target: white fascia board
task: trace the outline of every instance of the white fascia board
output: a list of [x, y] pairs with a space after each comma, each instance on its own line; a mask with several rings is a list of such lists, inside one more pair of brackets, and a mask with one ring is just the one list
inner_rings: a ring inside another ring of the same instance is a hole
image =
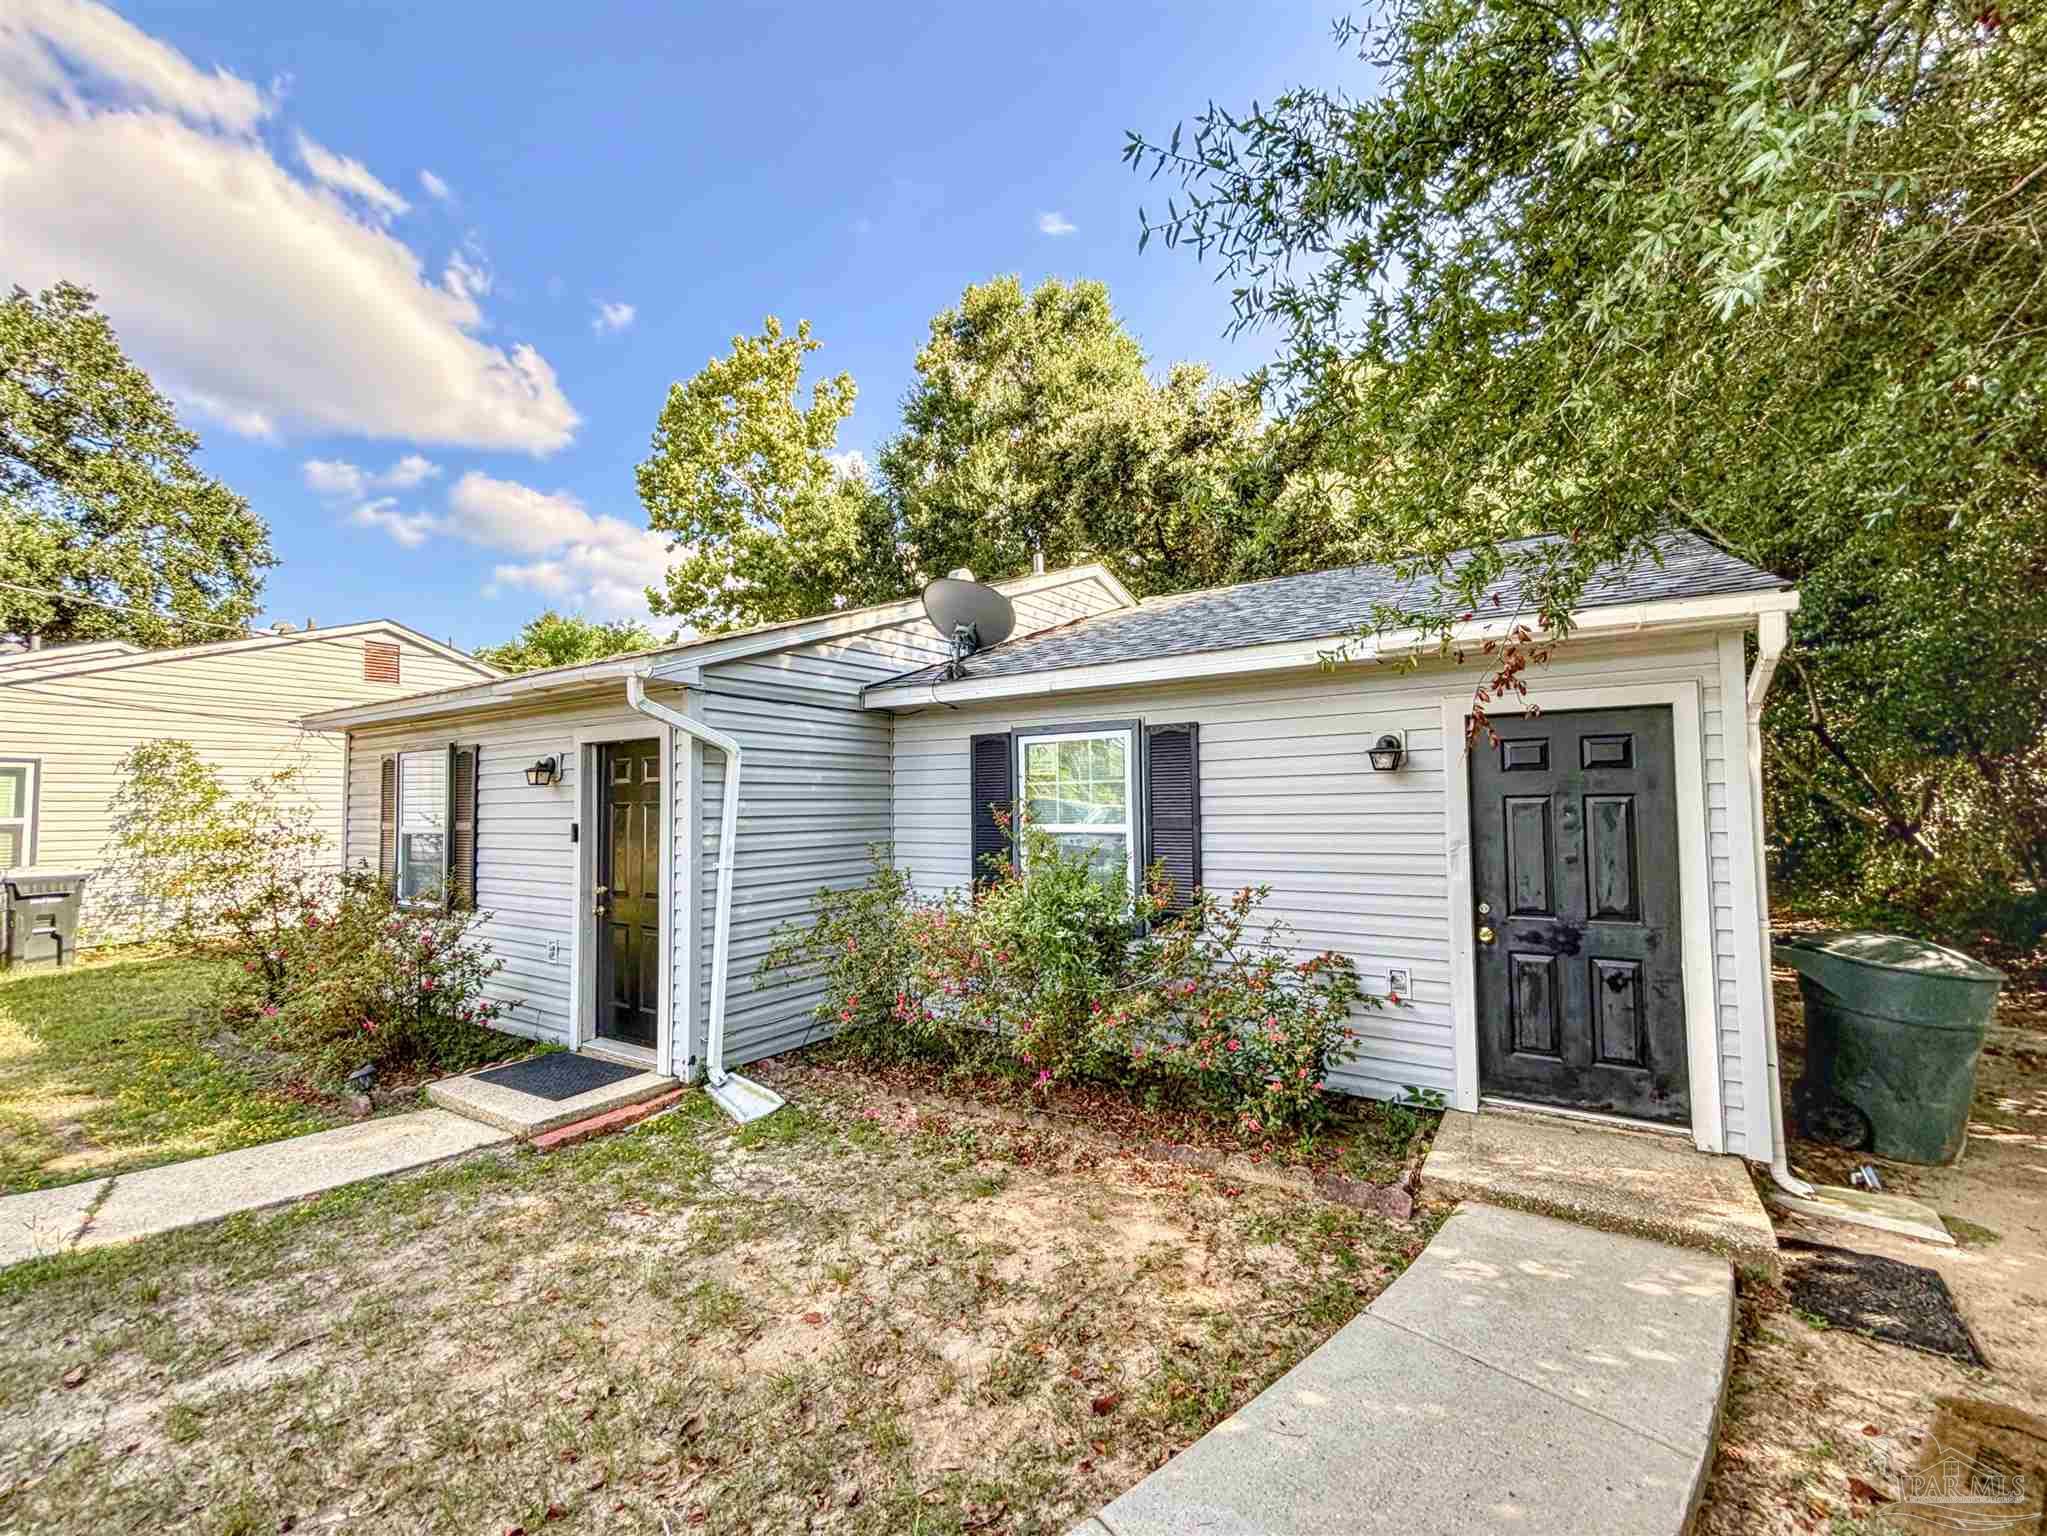
[[645, 657], [630, 661], [597, 663], [568, 672], [517, 674], [491, 682], [310, 714], [299, 722], [314, 731], [331, 731], [491, 708], [548, 694], [599, 687], [647, 667]]
[[[864, 692], [864, 703], [870, 708], [895, 708], [1023, 697], [1151, 683], [1297, 669], [1321, 664], [1323, 658], [1347, 647], [1350, 660], [1386, 660], [1435, 652], [1441, 643], [1437, 635], [1410, 628], [1360, 640], [1342, 636], [1048, 670], [1041, 672], [930, 683], [873, 685]], [[1674, 599], [1585, 609], [1575, 614], [1570, 639], [1617, 638], [1643, 633], [1667, 633], [1746, 626], [1765, 614], [1789, 614], [1799, 606], [1795, 590]], [[1503, 638], [1528, 617], [1509, 616], [1455, 626], [1449, 639], [1452, 646], [1469, 646]], [[1546, 631], [1534, 630], [1535, 642], [1549, 638]]]

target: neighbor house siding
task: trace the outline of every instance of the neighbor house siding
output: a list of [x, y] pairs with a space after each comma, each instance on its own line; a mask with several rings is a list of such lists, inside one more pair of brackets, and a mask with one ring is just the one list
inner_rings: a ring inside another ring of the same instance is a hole
[[[1435, 664], [1410, 671], [1361, 663], [1339, 668], [906, 710], [895, 717], [893, 841], [897, 860], [927, 893], [963, 886], [970, 877], [968, 751], [974, 733], [1064, 721], [1139, 718], [1151, 723], [1195, 721], [1201, 725], [1201, 839], [1205, 886], [1220, 892], [1263, 883], [1273, 889], [1266, 912], [1291, 923], [1304, 950], [1337, 949], [1355, 959], [1368, 992], [1385, 993], [1389, 966], [1412, 967], [1414, 988], [1400, 1007], [1360, 1012], [1363, 1052], [1332, 1080], [1350, 1091], [1387, 1098], [1415, 1088], [1451, 1095], [1454, 1086], [1449, 926], [1469, 915], [1449, 912], [1441, 698], [1470, 680], [1470, 673]], [[1541, 684], [1697, 682], [1701, 688], [1704, 781], [1708, 806], [1724, 1128], [1730, 1152], [1747, 1146], [1725, 777], [1744, 770], [1738, 730], [1729, 731], [1726, 711], [1714, 638], [1700, 637], [1564, 651], [1542, 671]], [[1404, 732], [1409, 758], [1398, 774], [1373, 774], [1364, 753], [1379, 733]]]
[[[690, 689], [692, 715], [740, 742], [743, 758], [724, 1058], [733, 1066], [789, 1049], [825, 1034], [814, 1018], [823, 987], [813, 976], [759, 977], [759, 967], [781, 925], [806, 919], [820, 887], [856, 887], [870, 872], [869, 848], [891, 838], [892, 717], [862, 706], [862, 689], [945, 659], [948, 650], [922, 618], [703, 669], [701, 687]], [[702, 793], [696, 1018], [708, 1022], [718, 843], [725, 779], [722, 753], [699, 748]], [[1114, 593], [1091, 577], [1015, 599], [1018, 632], [1034, 632], [1119, 605]]]
[[[39, 864], [98, 870], [108, 855], [110, 801], [120, 784], [119, 761], [146, 740], [187, 739], [232, 791], [287, 767], [299, 770], [295, 790], [332, 849], [338, 848], [344, 811], [340, 739], [300, 729], [299, 716], [336, 706], [392, 698], [404, 692], [475, 681], [488, 673], [417, 645], [397, 630], [326, 634], [316, 631], [246, 647], [182, 654], [145, 651], [126, 656], [62, 649], [36, 654], [50, 659], [0, 669], [0, 758], [28, 757], [41, 760], [36, 857]], [[403, 649], [403, 687], [365, 682], [362, 649], [365, 637], [399, 643]], [[88, 887], [87, 926], [104, 928], [117, 894], [104, 878]]]

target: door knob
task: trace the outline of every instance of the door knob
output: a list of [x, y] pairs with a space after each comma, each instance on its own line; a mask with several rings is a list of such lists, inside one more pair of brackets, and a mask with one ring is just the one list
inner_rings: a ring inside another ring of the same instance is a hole
[[593, 906], [593, 916], [601, 917], [606, 914], [607, 908], [605, 904], [601, 902]]
[[1489, 926], [1481, 925], [1477, 931], [1477, 939], [1482, 944], [1491, 944], [1495, 937], [1494, 930]]

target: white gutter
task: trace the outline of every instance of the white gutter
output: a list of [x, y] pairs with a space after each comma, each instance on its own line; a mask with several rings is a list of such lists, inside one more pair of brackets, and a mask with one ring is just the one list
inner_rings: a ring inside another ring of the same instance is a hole
[[1762, 741], [1760, 723], [1764, 703], [1788, 638], [1788, 616], [1783, 610], [1758, 615], [1758, 659], [1749, 679], [1746, 697], [1746, 742], [1757, 889], [1768, 1089], [1771, 1135], [1770, 1178], [1782, 1191], [1800, 1198], [1812, 1198], [1815, 1188], [1791, 1172], [1784, 1123], [1778, 1034], [1771, 963], [1771, 945], [1762, 789]]
[[713, 958], [706, 1060], [707, 1075], [714, 1088], [721, 1088], [728, 1082], [723, 1059], [731, 912], [735, 869], [737, 820], [741, 777], [741, 747], [736, 740], [649, 698], [645, 690], [647, 671], [631, 673], [626, 678], [628, 702], [632, 708], [724, 753], [727, 765], [721, 814], [718, 876], [715, 905]]

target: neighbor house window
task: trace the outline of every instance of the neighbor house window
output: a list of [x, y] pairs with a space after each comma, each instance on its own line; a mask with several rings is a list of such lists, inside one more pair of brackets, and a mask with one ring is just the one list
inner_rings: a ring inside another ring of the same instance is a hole
[[1137, 880], [1134, 809], [1134, 744], [1132, 731], [1122, 729], [1096, 732], [1017, 737], [1018, 770], [1026, 819], [1030, 826], [1048, 834], [1066, 848], [1086, 850], [1094, 867], [1105, 874], [1120, 870], [1134, 892]]
[[397, 894], [401, 903], [430, 903], [440, 901], [447, 874], [448, 753], [443, 750], [399, 754], [397, 777]]
[[34, 857], [34, 819], [37, 787], [35, 762], [20, 760], [0, 760], [0, 869], [9, 869], [30, 864]]

